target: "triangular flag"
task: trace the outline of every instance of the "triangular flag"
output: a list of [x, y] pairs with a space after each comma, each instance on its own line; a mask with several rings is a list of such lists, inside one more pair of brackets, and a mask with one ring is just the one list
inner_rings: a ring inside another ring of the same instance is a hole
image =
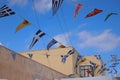
[[33, 54], [28, 54], [29, 58], [32, 58], [33, 56]]
[[93, 55], [95, 56], [97, 60], [101, 60], [101, 56], [99, 55]]
[[48, 51], [50, 47], [57, 43], [58, 42], [54, 39], [53, 39], [48, 43], [47, 48]]
[[89, 61], [90, 65], [94, 66], [93, 67], [94, 69], [96, 65], [97, 64], [91, 61]]
[[67, 46], [61, 45], [57, 48], [65, 48]]
[[39, 39], [41, 37], [45, 35], [45, 33], [40, 30], [38, 30], [35, 35], [30, 46], [29, 47], [30, 50]]
[[86, 58], [84, 58], [78, 62], [78, 65], [86, 61]]
[[117, 70], [114, 68], [113, 67], [114, 73], [115, 74], [117, 74]]
[[48, 54], [46, 54], [47, 59], [50, 55]]
[[72, 50], [68, 50], [70, 51], [65, 55], [61, 55], [62, 61], [64, 64], [66, 61], [67, 57], [68, 57], [74, 53], [74, 52], [73, 48]]
[[63, 63], [65, 63], [68, 56], [69, 55], [61, 55], [62, 60], [60, 61]]
[[95, 68], [95, 70], [100, 66], [98, 65], [96, 65]]
[[15, 61], [16, 58], [16, 54], [18, 53], [15, 52], [11, 52], [12, 56]]
[[82, 4], [78, 3], [76, 6], [74, 13], [74, 18], [76, 18], [79, 12], [79, 10], [84, 6]]
[[55, 15], [59, 8], [62, 4], [63, 0], [52, 0], [52, 3], [53, 15]]
[[69, 52], [67, 54], [68, 56], [74, 54], [74, 50], [72, 49], [73, 50], [69, 50]]
[[104, 68], [98, 73], [101, 74], [108, 69], [106, 68]]
[[78, 55], [76, 61], [75, 68], [77, 68], [78, 63], [81, 59], [82, 61], [82, 56]]
[[9, 16], [14, 14], [16, 13], [12, 11], [8, 6], [4, 5], [4, 6], [0, 8], [0, 19], [2, 17]]
[[105, 22], [110, 16], [115, 15], [119, 15], [116, 13], [109, 13], [104, 20]]
[[29, 21], [25, 20], [21, 23], [20, 23], [16, 29], [16, 32], [23, 28], [23, 27], [27, 26], [31, 24]]
[[101, 73], [105, 68], [106, 64], [105, 64], [101, 65], [101, 66], [97, 73]]
[[99, 13], [103, 12], [103, 10], [97, 9], [95, 8], [93, 11], [88, 14], [87, 14], [85, 18], [87, 18], [95, 15]]

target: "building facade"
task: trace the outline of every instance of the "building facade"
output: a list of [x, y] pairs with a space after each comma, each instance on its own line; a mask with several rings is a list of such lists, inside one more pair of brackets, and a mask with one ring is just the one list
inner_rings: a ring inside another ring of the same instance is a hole
[[[77, 62], [77, 60], [78, 56], [82, 56], [72, 47], [67, 47], [63, 48], [59, 48], [47, 50], [37, 50], [26, 52], [21, 52], [20, 54], [28, 58], [30, 57], [29, 54], [32, 54], [33, 55], [31, 59], [39, 63], [49, 67], [57, 71], [66, 75], [69, 75], [71, 77], [85, 77], [98, 76], [102, 75], [103, 76], [105, 75], [105, 71], [104, 71], [101, 73], [98, 72], [103, 64], [104, 64], [102, 60], [98, 60], [95, 56], [83, 56], [82, 59]], [[64, 64], [62, 61], [62, 57], [60, 56], [67, 55], [70, 50], [74, 50], [74, 53], [70, 55], [66, 58], [66, 62]], [[96, 65], [92, 65], [90, 62], [94, 63]]]

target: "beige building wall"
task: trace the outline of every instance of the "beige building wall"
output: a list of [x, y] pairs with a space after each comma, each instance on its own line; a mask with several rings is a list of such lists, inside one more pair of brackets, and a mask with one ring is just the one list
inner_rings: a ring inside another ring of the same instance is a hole
[[[40, 63], [53, 69], [57, 71], [66, 75], [73, 74], [75, 74], [74, 78], [75, 77], [79, 77], [80, 75], [80, 71], [79, 66], [84, 65], [90, 65], [89, 61], [91, 61], [97, 64], [99, 66], [95, 69], [94, 76], [105, 75], [105, 72], [101, 74], [99, 74], [97, 73], [103, 63], [102, 61], [98, 60], [97, 60], [95, 56], [87, 56], [83, 57], [86, 58], [86, 61], [81, 63], [82, 64], [79, 64], [77, 68], [77, 73], [75, 68], [77, 57], [79, 54], [74, 48], [70, 47], [65, 47], [67, 48], [58, 48], [47, 50], [38, 50], [26, 52], [21, 52], [20, 54], [24, 56], [29, 58], [28, 54], [33, 54], [33, 55], [32, 59], [38, 62], [39, 63]], [[73, 48], [75, 52], [66, 59], [66, 63], [63, 64], [61, 61], [61, 55], [66, 55], [70, 49], [71, 51]], [[50, 55], [47, 59], [46, 54]]]
[[[61, 55], [65, 55], [69, 52], [67, 51], [74, 49], [71, 47], [65, 47], [67, 48], [62, 48], [50, 49], [49, 51], [47, 50], [40, 50], [36, 51], [35, 49], [35, 51], [25, 52], [21, 52], [20, 54], [26, 57], [30, 57], [28, 56], [29, 52], [30, 54], [34, 54], [33, 55], [32, 59], [38, 62], [39, 63], [40, 63], [53, 69], [57, 71], [66, 75], [73, 74], [75, 73], [74, 67], [78, 53], [75, 51], [74, 54], [70, 55], [66, 60], [66, 63], [63, 64], [61, 61]], [[47, 59], [46, 54], [50, 55]]]
[[[53, 80], [55, 78], [66, 77], [65, 75], [48, 67], [41, 64], [32, 60], [29, 58], [27, 58], [19, 54], [16, 55], [16, 59], [14, 60], [11, 54], [13, 51], [10, 50], [2, 46], [0, 46], [0, 79], [11, 80]], [[37, 57], [35, 58], [39, 58], [41, 57]]]

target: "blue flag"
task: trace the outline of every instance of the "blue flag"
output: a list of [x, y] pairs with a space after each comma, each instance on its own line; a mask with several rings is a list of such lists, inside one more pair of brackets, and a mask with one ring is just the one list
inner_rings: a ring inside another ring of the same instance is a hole
[[13, 12], [10, 8], [5, 5], [4, 6], [0, 8], [0, 19], [2, 17], [9, 16], [15, 14], [15, 12]]
[[93, 55], [97, 58], [95, 59], [101, 60], [101, 56], [99, 55]]
[[16, 54], [18, 53], [15, 52], [11, 52], [12, 56], [15, 61], [16, 58]]
[[61, 55], [62, 60], [60, 61], [63, 63], [65, 63], [68, 56], [69, 55]]
[[114, 74], [117, 74], [117, 70], [114, 68], [113, 67]]
[[72, 55], [74, 52], [73, 48], [72, 50], [68, 50], [70, 51], [66, 54], [68, 55]]
[[32, 58], [33, 56], [33, 54], [28, 54], [29, 58]]
[[47, 48], [48, 51], [50, 47], [57, 43], [58, 42], [54, 39], [53, 39], [48, 43]]
[[100, 68], [97, 73], [102, 73], [100, 72], [105, 71], [103, 70], [107, 68], [105, 68], [106, 64], [103, 64]]
[[61, 5], [63, 1], [64, 0], [52, 0], [52, 3], [53, 15], [55, 15]]
[[75, 65], [75, 69], [76, 69], [78, 65], [77, 65], [80, 60], [82, 60], [82, 56], [78, 55], [76, 61]]
[[45, 33], [40, 30], [38, 30], [35, 35], [30, 46], [29, 47], [30, 50], [39, 39], [41, 37], [45, 35]]
[[90, 63], [93, 67], [94, 69], [96, 65], [97, 64], [91, 61], [89, 61]]
[[68, 50], [70, 51], [65, 55], [61, 55], [62, 61], [64, 64], [66, 61], [67, 57], [68, 57], [74, 53], [74, 52], [73, 48], [72, 50]]

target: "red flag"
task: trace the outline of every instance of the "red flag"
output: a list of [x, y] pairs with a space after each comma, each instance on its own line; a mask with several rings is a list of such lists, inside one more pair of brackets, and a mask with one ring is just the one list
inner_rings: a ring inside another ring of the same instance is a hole
[[82, 4], [78, 3], [76, 6], [74, 14], [74, 18], [76, 18], [78, 14], [79, 10], [84, 6]]
[[87, 73], [91, 75], [92, 76], [93, 76], [92, 72], [88, 69], [87, 68]]
[[100, 10], [95, 8], [94, 11], [90, 12], [92, 13], [87, 14], [85, 18], [87, 18], [95, 15], [102, 12], [104, 10]]

